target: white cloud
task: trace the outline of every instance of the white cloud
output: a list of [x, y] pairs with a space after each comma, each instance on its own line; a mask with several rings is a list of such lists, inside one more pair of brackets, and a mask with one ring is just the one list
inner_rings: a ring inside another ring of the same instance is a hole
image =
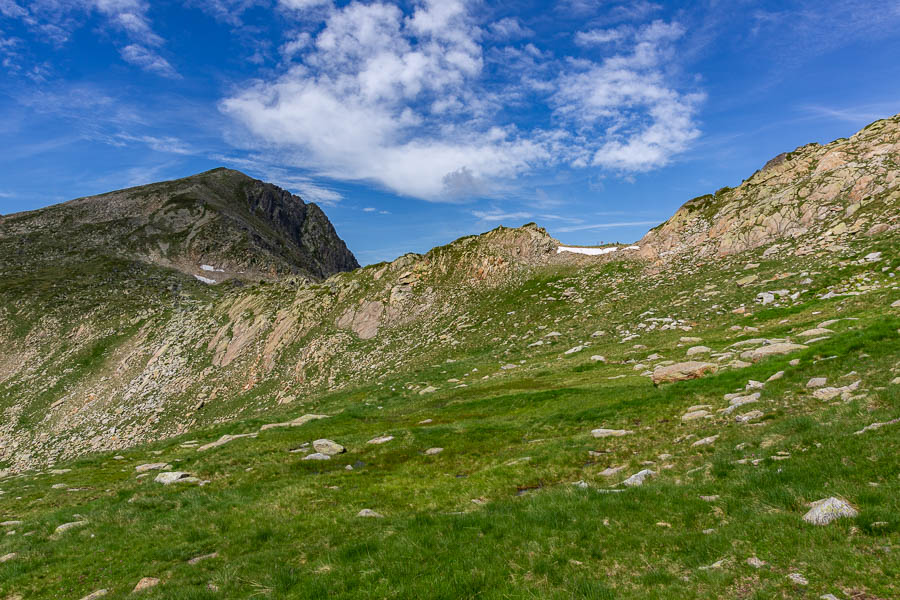
[[123, 34], [127, 41], [119, 46], [119, 52], [124, 60], [139, 67], [166, 77], [176, 77], [176, 72], [172, 65], [155, 50], [164, 44], [164, 39], [154, 32], [149, 16], [150, 4], [145, 0], [34, 0], [20, 4], [12, 0], [0, 0], [0, 15], [21, 20], [28, 28], [40, 35], [42, 40], [61, 45], [67, 42], [75, 30], [84, 25], [84, 17], [93, 14], [100, 14], [109, 28]]
[[362, 209], [365, 212], [375, 212], [377, 209], [373, 207], [367, 207]]
[[153, 51], [139, 44], [130, 44], [120, 49], [120, 54], [125, 61], [162, 76], [172, 78], [178, 78], [178, 74], [168, 61]]
[[575, 39], [576, 44], [583, 46], [599, 45], [618, 41], [623, 39], [627, 34], [627, 30], [620, 28], [615, 29], [595, 29], [587, 31], [582, 31], [576, 32]]
[[494, 222], [503, 221], [512, 222], [526, 220], [533, 218], [533, 214], [526, 212], [506, 212], [494, 209], [490, 211], [472, 211], [472, 215], [485, 222]]
[[654, 225], [658, 225], [660, 221], [635, 221], [631, 222], [611, 222], [582, 225], [570, 226], [558, 228], [554, 230], [561, 233], [566, 233], [578, 231], [604, 229], [627, 227], [632, 227]]
[[325, 5], [331, 5], [333, 0], [278, 0], [278, 4], [282, 7], [292, 10], [304, 10]]
[[[291, 62], [279, 76], [250, 83], [222, 101], [219, 108], [246, 129], [256, 150], [277, 150], [283, 160], [333, 179], [376, 182], [399, 194], [435, 201], [454, 201], [495, 195], [507, 180], [560, 162], [583, 168], [590, 165], [636, 172], [664, 164], [698, 135], [693, 116], [700, 96], [680, 93], [668, 79], [674, 57], [672, 46], [685, 31], [680, 25], [658, 21], [641, 28], [623, 30], [620, 50], [601, 61], [561, 60], [531, 44], [518, 48], [492, 46], [486, 33], [470, 13], [468, 0], [418, 0], [410, 13], [389, 2], [353, 3], [330, 11], [316, 34], [297, 33], [282, 46], [282, 55]], [[543, 120], [524, 127], [501, 115], [512, 105], [543, 112]], [[518, 21], [505, 19], [487, 26], [495, 34], [525, 31]]]
[[534, 36], [534, 31], [525, 26], [515, 17], [506, 17], [490, 24], [488, 29], [493, 36], [502, 39], [517, 39]]

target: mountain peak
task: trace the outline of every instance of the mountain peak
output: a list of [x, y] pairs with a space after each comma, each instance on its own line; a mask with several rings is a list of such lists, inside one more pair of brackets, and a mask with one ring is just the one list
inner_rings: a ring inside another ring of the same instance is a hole
[[26, 238], [46, 241], [59, 231], [64, 231], [75, 246], [60, 257], [58, 249], [41, 248], [40, 242], [29, 255], [35, 260], [56, 261], [74, 257], [80, 253], [112, 255], [176, 269], [209, 282], [219, 282], [230, 278], [263, 279], [290, 273], [321, 280], [335, 273], [358, 268], [358, 263], [320, 208], [285, 190], [232, 169], [218, 168], [191, 176], [82, 198], [31, 212], [8, 215], [0, 222], [0, 239]]

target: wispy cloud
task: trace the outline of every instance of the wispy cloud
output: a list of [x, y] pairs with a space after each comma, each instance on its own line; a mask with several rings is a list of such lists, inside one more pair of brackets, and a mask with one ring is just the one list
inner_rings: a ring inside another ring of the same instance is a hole
[[611, 222], [569, 226], [559, 228], [555, 228], [555, 230], [561, 233], [566, 233], [578, 231], [605, 229], [628, 227], [632, 227], [652, 225], [658, 225], [660, 221], [632, 221], [630, 222]]
[[481, 221], [487, 222], [510, 221], [518, 221], [532, 219], [533, 215], [527, 212], [505, 212], [496, 210], [490, 211], [482, 211], [477, 210], [472, 211], [472, 215], [476, 217]]
[[[124, 36], [125, 42], [118, 41], [119, 52], [124, 60], [138, 67], [165, 77], [177, 77], [176, 69], [160, 54], [160, 49], [164, 44], [163, 38], [154, 31], [149, 15], [150, 5], [146, 0], [32, 0], [20, 3], [15, 0], [0, 0], [0, 15], [21, 21], [26, 27], [39, 34], [39, 40], [61, 46], [67, 43], [75, 31], [84, 26], [86, 16], [95, 14], [101, 16], [110, 31]], [[22, 69], [21, 64], [15, 64], [7, 56], [8, 68]]]

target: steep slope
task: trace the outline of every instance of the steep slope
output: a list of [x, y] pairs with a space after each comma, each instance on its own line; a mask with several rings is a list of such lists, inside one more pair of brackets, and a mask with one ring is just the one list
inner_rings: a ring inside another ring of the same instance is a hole
[[810, 144], [776, 157], [736, 188], [723, 188], [714, 194], [698, 197], [686, 203], [667, 221], [651, 231], [640, 242], [642, 256], [656, 260], [670, 260], [683, 257], [709, 259], [745, 251], [778, 242], [779, 246], [770, 246], [770, 252], [787, 251], [799, 255], [844, 247], [848, 239], [861, 235], [873, 235], [900, 227], [900, 114], [870, 125], [848, 139], [840, 139], [826, 145]]
[[31, 212], [0, 216], [0, 255], [12, 260], [0, 275], [8, 277], [8, 268], [32, 271], [46, 266], [77, 263], [98, 255], [134, 260], [171, 268], [217, 282], [233, 277], [256, 279], [292, 274], [321, 279], [359, 266], [321, 209], [273, 185], [259, 181], [233, 170], [217, 169], [199, 175], [79, 199]]

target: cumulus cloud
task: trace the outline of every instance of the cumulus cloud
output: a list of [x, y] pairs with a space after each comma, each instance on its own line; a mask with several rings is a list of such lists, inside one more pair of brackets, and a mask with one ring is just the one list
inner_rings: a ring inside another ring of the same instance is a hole
[[[484, 27], [477, 22], [467, 0], [419, 0], [409, 12], [390, 2], [354, 3], [330, 10], [317, 33], [299, 32], [281, 47], [288, 64], [279, 76], [249, 83], [221, 102], [220, 109], [244, 127], [257, 148], [277, 149], [294, 164], [335, 179], [374, 181], [399, 194], [435, 201], [453, 201], [495, 194], [505, 181], [559, 162], [582, 168], [591, 165], [636, 172], [664, 164], [697, 136], [693, 112], [701, 97], [680, 92], [667, 80], [673, 45], [685, 32], [680, 25], [658, 21], [641, 28], [623, 29], [617, 52], [598, 62], [581, 59], [561, 60], [529, 43], [518, 49], [497, 38], [521, 35], [525, 30], [518, 21], [504, 19]], [[542, 118], [525, 126], [505, 115], [511, 106], [543, 111]], [[303, 9], [307, 2], [281, 0], [281, 4]]]

